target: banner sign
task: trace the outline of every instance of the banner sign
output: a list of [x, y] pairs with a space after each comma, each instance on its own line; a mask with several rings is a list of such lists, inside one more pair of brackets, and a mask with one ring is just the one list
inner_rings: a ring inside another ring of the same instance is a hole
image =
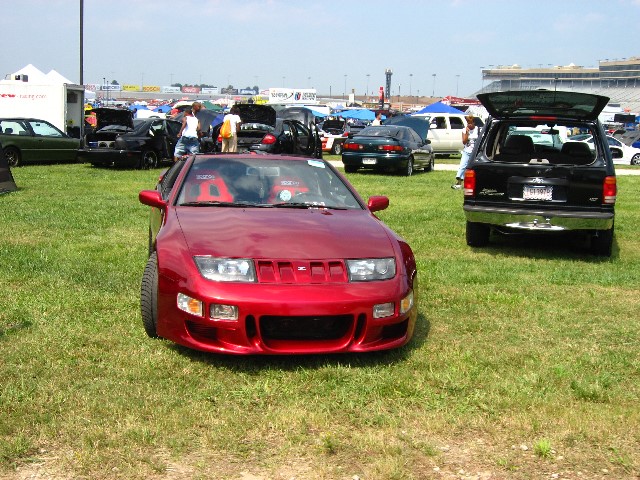
[[196, 94], [200, 93], [201, 89], [200, 87], [194, 86], [183, 86], [181, 90], [182, 93], [189, 93]]
[[283, 104], [283, 103], [290, 104], [313, 104], [318, 103], [315, 89], [299, 89], [277, 88], [269, 88], [269, 98], [268, 103]]
[[212, 94], [216, 95], [219, 94], [219, 88], [217, 87], [203, 87], [201, 91], [202, 94]]
[[161, 88], [161, 92], [164, 93], [181, 93], [180, 87], [168, 86], [164, 86], [162, 87]]

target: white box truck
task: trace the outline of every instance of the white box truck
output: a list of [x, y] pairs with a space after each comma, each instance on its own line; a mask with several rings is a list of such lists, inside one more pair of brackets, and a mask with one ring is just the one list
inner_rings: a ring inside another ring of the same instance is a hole
[[75, 138], [81, 138], [84, 122], [84, 86], [72, 84], [35, 84], [28, 81], [16, 80], [0, 80], [0, 117], [5, 118], [21, 117], [42, 119], [51, 123], [64, 132]]

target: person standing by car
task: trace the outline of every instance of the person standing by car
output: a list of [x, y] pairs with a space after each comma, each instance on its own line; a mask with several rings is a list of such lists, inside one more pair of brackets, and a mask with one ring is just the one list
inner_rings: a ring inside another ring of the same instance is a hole
[[372, 122], [371, 125], [373, 126], [377, 126], [381, 125], [381, 120], [382, 114], [378, 112], [375, 118]]
[[233, 106], [228, 114], [223, 118], [223, 124], [228, 121], [230, 125], [231, 136], [227, 138], [222, 137], [222, 152], [234, 153], [237, 152], [238, 137], [237, 137], [242, 121], [238, 113], [238, 108], [235, 106]]
[[199, 153], [199, 140], [200, 124], [198, 119], [193, 115], [191, 107], [185, 110], [180, 130], [177, 135], [178, 139], [174, 152], [174, 161], [178, 161], [180, 157], [188, 152], [192, 154]]
[[462, 138], [463, 148], [459, 168], [457, 172], [455, 182], [451, 187], [454, 189], [461, 189], [464, 175], [476, 142], [478, 140], [480, 128], [475, 125], [475, 119], [473, 115], [466, 115], [465, 118], [467, 125], [466, 129], [462, 133]]

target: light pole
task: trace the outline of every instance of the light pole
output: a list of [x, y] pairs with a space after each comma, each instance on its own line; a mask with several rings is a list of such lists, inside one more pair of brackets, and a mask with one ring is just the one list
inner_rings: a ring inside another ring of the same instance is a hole
[[173, 75], [175, 74], [171, 73], [170, 74], [170, 86], [174, 85], [173, 84]]
[[[367, 97], [369, 94], [369, 80], [370, 74], [366, 74], [367, 80], [367, 84], [366, 88], [365, 97]], [[366, 98], [364, 99], [366, 100]]]
[[399, 84], [398, 87], [398, 102], [400, 102], [401, 92], [401, 84]]
[[412, 79], [413, 75], [411, 72], [409, 75], [410, 79], [409, 90], [409, 95], [411, 98], [412, 94]]
[[141, 75], [141, 90], [140, 90], [141, 92], [144, 91], [144, 72], [142, 72]]
[[344, 83], [343, 96], [343, 100], [347, 101], [346, 100], [346, 90], [347, 78], [347, 74], [344, 74]]
[[308, 85], [310, 89], [311, 87], [311, 78], [312, 77], [308, 76]]
[[459, 79], [460, 75], [458, 73], [456, 76], [456, 98], [458, 95]]
[[432, 97], [435, 97], [435, 88], [436, 74], [434, 74], [436, 73], [432, 74], [433, 80], [433, 84]]
[[287, 77], [283, 76], [282, 76], [282, 86], [284, 89], [285, 79]]

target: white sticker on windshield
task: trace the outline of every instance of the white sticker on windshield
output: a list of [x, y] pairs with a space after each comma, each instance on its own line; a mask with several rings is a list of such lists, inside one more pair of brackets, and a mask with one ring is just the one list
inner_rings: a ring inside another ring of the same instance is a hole
[[308, 164], [311, 166], [321, 168], [325, 168], [325, 166], [324, 162], [315, 160], [308, 160]]

